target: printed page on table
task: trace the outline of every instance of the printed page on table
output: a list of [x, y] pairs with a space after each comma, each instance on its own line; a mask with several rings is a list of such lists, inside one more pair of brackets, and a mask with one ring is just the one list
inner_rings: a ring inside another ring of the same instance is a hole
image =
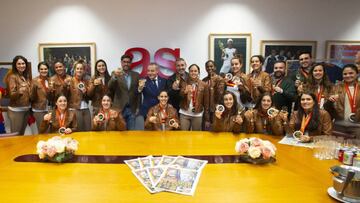
[[151, 156], [150, 160], [151, 162], [152, 167], [155, 167], [159, 165], [162, 159], [162, 156], [154, 157]]
[[153, 185], [150, 179], [149, 174], [147, 169], [140, 169], [138, 170], [134, 170], [132, 171], [133, 173], [136, 177], [147, 190], [151, 193], [155, 193], [159, 192]]
[[149, 174], [150, 179], [153, 185], [154, 187], [155, 185], [155, 183], [159, 180], [161, 176], [164, 172], [166, 168], [167, 167], [151, 167], [147, 169]]
[[151, 156], [146, 156], [148, 157], [139, 158], [139, 160], [141, 168], [147, 168], [152, 167], [151, 160]]
[[286, 135], [288, 136], [284, 136], [283, 139], [278, 142], [278, 143], [282, 144], [295, 146], [302, 147], [313, 148], [313, 143], [303, 143], [293, 138], [292, 135]]
[[163, 157], [162, 155], [162, 158], [160, 162], [160, 165], [166, 166], [170, 165], [175, 161], [177, 157], [169, 156], [164, 155]]
[[185, 169], [177, 168], [169, 166], [164, 172], [155, 186], [156, 189], [160, 189], [171, 192], [187, 195], [194, 195], [195, 190], [200, 177], [201, 171]]
[[173, 166], [186, 169], [198, 170], [202, 170], [204, 168], [208, 161], [207, 160], [203, 160], [188, 158], [180, 156], [178, 156], [176, 160], [170, 165]]
[[131, 170], [136, 170], [141, 169], [141, 165], [139, 159], [137, 158], [135, 159], [125, 160], [124, 162], [129, 166]]

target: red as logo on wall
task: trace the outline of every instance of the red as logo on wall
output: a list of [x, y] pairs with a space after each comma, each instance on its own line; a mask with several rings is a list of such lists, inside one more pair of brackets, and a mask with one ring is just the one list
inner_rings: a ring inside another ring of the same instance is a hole
[[[160, 66], [159, 75], [160, 76], [164, 78], [168, 78], [170, 75], [168, 74], [163, 73], [165, 72], [170, 72], [174, 73], [176, 71], [175, 60], [180, 57], [180, 49], [178, 48], [173, 49], [167, 48], [160, 48], [155, 52], [154, 57], [154, 62], [158, 64]], [[146, 77], [147, 73], [147, 68], [150, 63], [150, 55], [149, 51], [143, 48], [139, 47], [135, 47], [129, 49], [125, 51], [125, 54], [131, 56], [133, 59], [135, 53], [140, 53], [141, 57], [140, 60], [136, 61], [131, 64], [131, 69], [133, 69], [137, 67], [140, 67], [141, 71], [140, 73], [140, 77]], [[171, 60], [167, 58], [164, 57], [168, 55], [172, 56], [173, 60]], [[165, 68], [168, 71], [164, 71]]]

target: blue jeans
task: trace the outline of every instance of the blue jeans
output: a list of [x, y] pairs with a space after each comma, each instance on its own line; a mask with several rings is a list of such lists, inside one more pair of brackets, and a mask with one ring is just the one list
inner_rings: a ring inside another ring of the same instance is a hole
[[122, 115], [126, 122], [127, 130], [135, 130], [135, 116], [136, 118], [135, 114], [132, 113], [130, 107], [125, 107], [122, 112]]

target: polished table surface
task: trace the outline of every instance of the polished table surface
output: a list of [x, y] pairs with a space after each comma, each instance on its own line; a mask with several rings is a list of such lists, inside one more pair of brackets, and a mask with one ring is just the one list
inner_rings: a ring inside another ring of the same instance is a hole
[[334, 202], [327, 194], [327, 188], [332, 185], [332, 175], [329, 171], [329, 167], [340, 163], [336, 160], [318, 160], [313, 157], [311, 149], [278, 144], [280, 137], [244, 134], [236, 135], [228, 133], [190, 132], [147, 132], [127, 131], [125, 132], [90, 132], [74, 133], [70, 136], [79, 141], [79, 149], [76, 154], [81, 155], [127, 155], [131, 156], [162, 155], [235, 155], [234, 147], [237, 140], [253, 136], [268, 140], [275, 144], [277, 148], [277, 161], [271, 164], [255, 165], [243, 163], [213, 164], [207, 164], [203, 170], [195, 192], [194, 196], [188, 196], [166, 192], [155, 194], [150, 194], [135, 177], [126, 164], [106, 164], [68, 163], [64, 164], [25, 162], [15, 162], [14, 158], [26, 154], [36, 154], [36, 143], [40, 140], [45, 140], [54, 135], [43, 135], [0, 138], [0, 202], [307, 202]]

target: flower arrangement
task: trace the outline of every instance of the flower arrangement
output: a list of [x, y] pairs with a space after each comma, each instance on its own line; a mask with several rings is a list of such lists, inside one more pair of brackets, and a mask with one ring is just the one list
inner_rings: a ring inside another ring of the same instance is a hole
[[77, 152], [78, 146], [78, 141], [72, 138], [68, 137], [62, 138], [59, 136], [55, 136], [45, 141], [39, 141], [37, 144], [37, 152], [39, 156], [40, 159], [48, 160], [52, 162], [56, 162], [60, 163], [68, 160], [72, 158], [76, 150]]
[[275, 161], [276, 149], [276, 147], [269, 141], [265, 140], [261, 140], [260, 138], [253, 137], [251, 138], [245, 138], [238, 141], [235, 146], [235, 151], [240, 154], [240, 155], [243, 160], [243, 161], [257, 164], [260, 163], [266, 163]]

